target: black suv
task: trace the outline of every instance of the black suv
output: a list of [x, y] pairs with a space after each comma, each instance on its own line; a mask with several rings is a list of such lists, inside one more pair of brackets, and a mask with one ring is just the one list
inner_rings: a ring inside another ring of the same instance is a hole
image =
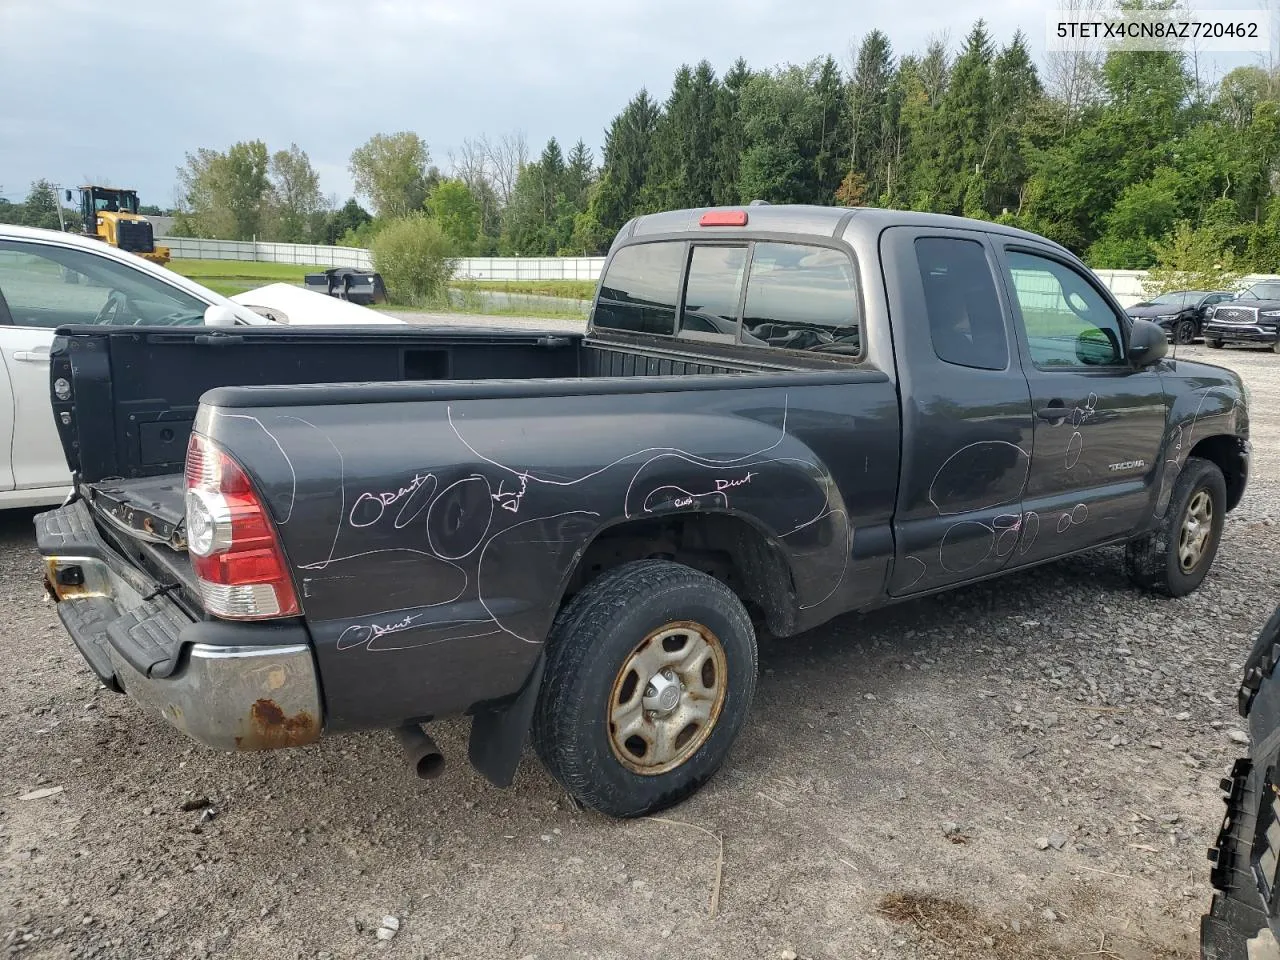
[[1160, 295], [1150, 300], [1135, 304], [1125, 309], [1129, 316], [1158, 323], [1175, 343], [1191, 344], [1201, 333], [1202, 324], [1213, 306], [1233, 299], [1234, 294], [1228, 291], [1172, 291]]
[[1275, 353], [1280, 353], [1280, 280], [1263, 280], [1253, 284], [1232, 300], [1211, 308], [1203, 328], [1204, 337], [1209, 347], [1218, 348], [1229, 342], [1250, 343], [1268, 345]]

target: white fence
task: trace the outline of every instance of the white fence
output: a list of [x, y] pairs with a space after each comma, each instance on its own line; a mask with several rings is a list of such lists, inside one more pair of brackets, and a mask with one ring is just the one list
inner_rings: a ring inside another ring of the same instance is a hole
[[372, 268], [369, 253], [366, 249], [319, 245], [248, 241], [237, 241], [168, 237], [162, 239], [161, 244], [168, 247], [175, 258], [266, 262], [313, 265], [329, 267], [340, 266], [364, 268]]
[[[251, 241], [235, 241], [166, 237], [161, 241], [175, 258], [250, 261], [341, 267], [372, 268], [369, 250], [358, 248]], [[595, 282], [600, 275], [605, 257], [519, 257], [515, 258], [462, 258], [457, 261], [456, 278], [495, 281], [578, 280]]]
[[[1146, 299], [1142, 283], [1147, 276], [1147, 271], [1139, 270], [1095, 270], [1096, 274], [1113, 294], [1122, 306], [1127, 307]], [[1236, 286], [1240, 289], [1262, 280], [1280, 280], [1280, 275], [1268, 274], [1251, 274], [1242, 278]]]
[[[162, 241], [176, 258], [212, 259], [369, 268], [373, 267], [366, 249], [317, 245], [246, 241], [231, 241], [167, 237]], [[594, 282], [598, 279], [606, 259], [602, 257], [513, 257], [509, 258], [463, 258], [458, 261], [455, 276], [460, 279], [492, 281], [577, 280]], [[1096, 270], [1097, 275], [1125, 307], [1145, 299], [1142, 284], [1147, 273], [1140, 270]], [[1273, 275], [1252, 275], [1243, 281], [1249, 283], [1262, 279], [1280, 279]]]
[[514, 257], [510, 258], [463, 258], [458, 261], [455, 277], [461, 279], [499, 281], [574, 280], [595, 282], [599, 277], [605, 262], [605, 257], [542, 257], [536, 258]]

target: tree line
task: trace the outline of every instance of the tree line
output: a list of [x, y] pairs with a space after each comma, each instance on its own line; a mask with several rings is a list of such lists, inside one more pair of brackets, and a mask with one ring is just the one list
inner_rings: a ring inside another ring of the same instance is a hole
[[1040, 73], [1020, 32], [999, 47], [979, 20], [954, 56], [940, 40], [920, 52], [896, 57], [886, 34], [874, 30], [862, 40], [844, 72], [830, 57], [780, 69], [753, 71], [741, 60], [719, 79], [706, 62], [677, 71], [668, 99], [658, 104], [642, 89], [614, 120], [606, 135], [602, 171], [590, 195], [579, 234], [598, 248], [630, 216], [663, 208], [764, 201], [879, 206], [962, 215], [1016, 225], [1055, 239], [1099, 267], [1145, 268], [1188, 251], [1179, 226], [1192, 225], [1202, 255], [1233, 259], [1240, 268], [1280, 270], [1280, 70], [1256, 66], [1237, 67], [1212, 87], [1197, 77], [1194, 60], [1177, 51], [1116, 51], [1099, 58], [1082, 52], [1052, 55]]
[[[31, 184], [30, 189], [24, 200], [16, 204], [0, 195], [0, 222], [56, 230], [65, 222], [67, 229], [78, 231], [83, 227], [83, 221], [78, 209], [70, 209], [63, 205], [56, 186], [46, 179], [39, 179]], [[63, 219], [58, 218], [60, 206]]]

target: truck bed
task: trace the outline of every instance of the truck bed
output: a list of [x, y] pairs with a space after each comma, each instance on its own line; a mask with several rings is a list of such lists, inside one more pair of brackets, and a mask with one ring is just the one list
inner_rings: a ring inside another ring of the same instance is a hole
[[[202, 394], [217, 387], [325, 385], [324, 391], [350, 401], [359, 385], [378, 383], [383, 395], [395, 385], [615, 378], [722, 376], [795, 370], [803, 362], [794, 357], [761, 358], [758, 351], [735, 351], [697, 343], [676, 351], [667, 345], [615, 342], [572, 334], [493, 330], [397, 328], [238, 328], [229, 333], [198, 328], [116, 329], [97, 327], [63, 327], [52, 354], [51, 380], [66, 379], [75, 389], [65, 400], [54, 395], [54, 411], [69, 464], [82, 483], [111, 479], [129, 480], [181, 472], [192, 423]], [[832, 369], [831, 361], [819, 361], [818, 369]]]
[[787, 373], [809, 365], [849, 378], [849, 363], [780, 356], [776, 358], [699, 343], [680, 351], [663, 344], [595, 339], [576, 334], [480, 329], [396, 328], [255, 328], [230, 330], [63, 327], [52, 352], [51, 381], [67, 380], [73, 388], [65, 401], [54, 391], [55, 416], [69, 463], [100, 528], [134, 563], [174, 590], [172, 597], [194, 617], [200, 617], [198, 594], [185, 550], [182, 470], [191, 429], [202, 397], [219, 407], [290, 406], [491, 398], [530, 399], [539, 396], [580, 396], [669, 390], [674, 382], [691, 390], [721, 383], [727, 377]]

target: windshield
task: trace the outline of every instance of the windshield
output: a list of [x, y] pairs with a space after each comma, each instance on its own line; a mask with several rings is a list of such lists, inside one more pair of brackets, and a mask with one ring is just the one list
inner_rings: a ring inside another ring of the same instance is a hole
[[112, 212], [137, 213], [137, 196], [129, 192], [106, 191], [92, 190], [94, 208], [96, 212]]
[[1273, 300], [1280, 300], [1280, 281], [1266, 281], [1257, 283], [1246, 289], [1241, 295], [1240, 299]]
[[1184, 306], [1193, 299], [1196, 295], [1188, 292], [1173, 292], [1163, 294], [1149, 301], [1151, 305], [1162, 306], [1166, 305], [1180, 307]]

